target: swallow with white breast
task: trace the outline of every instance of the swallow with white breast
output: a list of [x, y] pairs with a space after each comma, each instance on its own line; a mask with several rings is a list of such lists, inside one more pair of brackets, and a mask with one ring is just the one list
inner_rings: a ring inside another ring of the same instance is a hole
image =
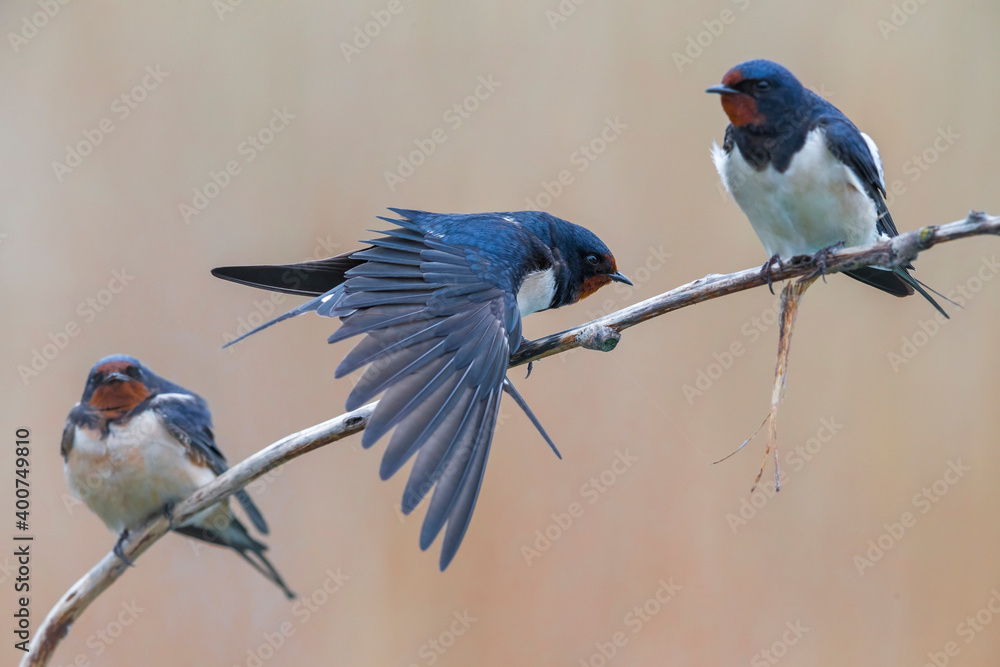
[[[129, 533], [160, 512], [171, 520], [174, 505], [227, 470], [227, 462], [215, 443], [208, 405], [201, 397], [153, 373], [133, 357], [121, 354], [102, 358], [90, 371], [81, 400], [69, 413], [60, 445], [68, 487], [113, 531], [120, 534], [113, 551], [125, 564], [132, 565], [121, 548]], [[263, 553], [268, 547], [251, 537], [242, 523], [232, 514], [227, 498], [180, 524], [171, 526], [174, 531], [212, 544], [232, 548], [265, 577], [280, 587], [289, 600], [295, 596]], [[248, 494], [242, 489], [234, 493], [249, 519], [262, 534], [268, 534], [267, 524]]]
[[[802, 255], [818, 255], [821, 268], [827, 253], [837, 247], [867, 245], [898, 234], [884, 199], [886, 192], [882, 165], [877, 145], [834, 106], [805, 87], [783, 66], [760, 58], [740, 64], [726, 72], [721, 84], [706, 90], [721, 96], [722, 107], [732, 123], [726, 129], [724, 146], [713, 145], [712, 158], [725, 187], [744, 212], [771, 258], [761, 268], [770, 288], [772, 263]], [[853, 278], [895, 296], [904, 297], [919, 291], [944, 317], [949, 317], [927, 291], [943, 296], [911, 276], [912, 264], [894, 268], [864, 267], [843, 272]]]
[[469, 214], [441, 214], [390, 208], [400, 219], [380, 218], [396, 226], [368, 242], [371, 247], [322, 260], [291, 265], [215, 268], [212, 275], [263, 289], [314, 297], [305, 303], [240, 338], [307, 311], [341, 319], [341, 326], [329, 339], [330, 343], [367, 333], [336, 369], [337, 378], [368, 366], [348, 398], [346, 408], [353, 411], [383, 393], [361, 440], [366, 449], [393, 429], [379, 473], [386, 480], [416, 455], [401, 506], [406, 515], [434, 488], [420, 536], [420, 548], [427, 549], [447, 523], [439, 565], [443, 571], [452, 560], [466, 532], [479, 492], [504, 390], [510, 394], [558, 456], [557, 449], [506, 375], [511, 354], [522, 344], [522, 317], [535, 312], [573, 304], [614, 281], [632, 285], [617, 269], [615, 258], [605, 244], [589, 230], [541, 211]]

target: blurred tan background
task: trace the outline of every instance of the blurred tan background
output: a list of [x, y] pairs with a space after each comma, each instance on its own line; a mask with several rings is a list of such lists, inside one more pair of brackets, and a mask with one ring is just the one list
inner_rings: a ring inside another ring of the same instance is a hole
[[[592, 229], [609, 244], [636, 290], [607, 288], [581, 305], [528, 318], [524, 334], [535, 339], [703, 276], [760, 265], [765, 254], [737, 205], [723, 197], [708, 152], [727, 124], [716, 97], [703, 93], [732, 65], [755, 56], [777, 59], [839, 107], [879, 142], [889, 183], [898, 182], [890, 207], [901, 231], [962, 218], [971, 207], [998, 213], [998, 4], [990, 2], [846, 2], [825, 5], [775, 0], [695, 2], [289, 2], [266, 6], [220, 2], [68, 4], [48, 19], [37, 2], [4, 2], [0, 54], [0, 266], [3, 294], [4, 479], [12, 480], [14, 428], [32, 431], [33, 626], [72, 583], [110, 549], [115, 538], [86, 508], [69, 502], [58, 447], [63, 421], [97, 358], [127, 352], [209, 400], [221, 449], [236, 462], [278, 438], [341, 413], [351, 382], [333, 380], [334, 369], [351, 344], [326, 345], [336, 323], [311, 316], [285, 323], [226, 351], [220, 347], [242, 325], [300, 303], [213, 279], [212, 266], [295, 261], [350, 250], [390, 205], [454, 213], [539, 207]], [[578, 351], [538, 363], [530, 380], [511, 375], [565, 455], [559, 462], [508, 399], [466, 542], [448, 572], [438, 573], [439, 542], [423, 554], [416, 543], [427, 502], [404, 521], [397, 512], [406, 474], [381, 483], [377, 475], [383, 444], [364, 452], [356, 436], [293, 462], [250, 489], [271, 525], [270, 558], [301, 597], [295, 605], [231, 553], [168, 535], [84, 614], [61, 646], [53, 665], [893, 665], [1000, 664], [1000, 563], [998, 403], [1000, 288], [997, 240], [983, 237], [937, 248], [919, 259], [919, 278], [967, 303], [943, 326], [921, 298], [895, 299], [839, 276], [804, 297], [779, 426], [785, 488], [748, 496], [764, 441], [713, 467], [757, 426], [767, 409], [776, 347], [775, 298], [762, 288], [681, 311], [629, 330], [613, 354]], [[401, 163], [439, 128], [445, 140], [410, 173]], [[13, 606], [9, 556], [3, 572], [3, 617]], [[223, 188], [207, 187], [231, 160], [239, 170]], [[66, 156], [89, 136], [101, 139], [86, 155]], [[7, 634], [4, 663], [20, 657]], [[564, 169], [573, 181], [549, 196]]]

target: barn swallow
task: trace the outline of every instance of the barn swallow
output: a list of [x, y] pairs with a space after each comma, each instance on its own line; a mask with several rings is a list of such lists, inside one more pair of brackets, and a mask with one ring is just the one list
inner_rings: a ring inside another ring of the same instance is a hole
[[[727, 71], [720, 84], [705, 91], [721, 95], [721, 104], [731, 123], [727, 128], [723, 147], [713, 144], [712, 157], [724, 186], [740, 206], [770, 256], [761, 271], [771, 286], [770, 273], [773, 262], [800, 255], [817, 255], [823, 268], [826, 255], [835, 247], [867, 245], [898, 234], [884, 199], [886, 192], [882, 165], [877, 145], [833, 105], [804, 87], [789, 70], [771, 61], [760, 59], [745, 62]], [[917, 291], [947, 318], [946, 314], [927, 290], [946, 298], [908, 274], [913, 264], [893, 268], [865, 267], [843, 272], [853, 278], [900, 298]]]
[[331, 343], [367, 333], [338, 366], [336, 378], [368, 366], [346, 401], [346, 410], [354, 410], [383, 394], [361, 439], [366, 449], [394, 428], [381, 464], [380, 477], [387, 480], [415, 454], [417, 458], [403, 494], [402, 511], [408, 515], [434, 487], [420, 537], [420, 549], [427, 549], [447, 523], [439, 565], [444, 571], [464, 538], [479, 492], [504, 390], [510, 395], [557, 454], [558, 450], [506, 375], [510, 356], [522, 344], [521, 319], [528, 314], [572, 304], [614, 281], [632, 285], [617, 269], [616, 260], [605, 244], [587, 229], [540, 211], [444, 215], [391, 208], [400, 218], [379, 218], [396, 226], [368, 242], [369, 247], [322, 260], [292, 265], [225, 267], [211, 271], [217, 277], [265, 289], [314, 298], [240, 338], [283, 320], [312, 310], [322, 316], [340, 318], [341, 326], [329, 339]]
[[[136, 529], [153, 516], [162, 512], [172, 521], [173, 506], [227, 470], [227, 462], [214, 441], [211, 416], [206, 402], [199, 396], [154, 374], [136, 359], [125, 354], [103, 357], [90, 371], [81, 400], [70, 411], [63, 434], [61, 448], [68, 486], [113, 531], [120, 534], [113, 551], [126, 565], [132, 565], [121, 548], [130, 531]], [[250, 536], [246, 528], [231, 512], [227, 499], [172, 527], [177, 533], [233, 549], [264, 576], [279, 586], [289, 599], [295, 597], [264, 554], [267, 547]], [[267, 524], [248, 494], [242, 489], [234, 494], [252, 523], [263, 535], [268, 533]]]

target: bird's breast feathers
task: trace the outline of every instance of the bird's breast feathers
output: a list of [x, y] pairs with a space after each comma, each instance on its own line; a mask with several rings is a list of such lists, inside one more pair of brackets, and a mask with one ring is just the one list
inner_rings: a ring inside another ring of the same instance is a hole
[[[875, 205], [855, 172], [829, 152], [822, 128], [810, 131], [803, 146], [793, 157], [784, 172], [777, 171], [771, 163], [757, 170], [744, 158], [735, 142], [729, 152], [714, 144], [712, 157], [724, 185], [746, 215], [769, 255], [776, 254], [784, 258], [813, 253], [842, 241], [849, 247], [874, 242], [878, 236], [876, 229], [877, 214]], [[870, 138], [864, 135], [870, 151], [874, 145]], [[882, 172], [876, 149], [872, 155]]]
[[521, 316], [524, 317], [532, 313], [548, 309], [550, 307], [556, 291], [554, 268], [550, 267], [544, 270], [534, 271], [526, 276], [517, 294], [517, 303]]
[[105, 438], [97, 430], [76, 426], [73, 446], [69, 451], [65, 465], [65, 472], [70, 489], [115, 532], [138, 527], [145, 519], [161, 510], [166, 503], [179, 501], [216, 477], [209, 468], [195, 464], [188, 455], [186, 448], [171, 435], [154, 410], [146, 410], [121, 425], [111, 424]]

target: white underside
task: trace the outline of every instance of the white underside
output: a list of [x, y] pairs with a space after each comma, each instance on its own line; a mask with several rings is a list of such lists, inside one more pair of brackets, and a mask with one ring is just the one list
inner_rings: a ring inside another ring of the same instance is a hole
[[[783, 258], [814, 253], [842, 241], [849, 247], [871, 243], [877, 240], [875, 205], [854, 172], [829, 152], [821, 130], [813, 130], [801, 150], [795, 155], [785, 172], [779, 173], [771, 165], [759, 172], [744, 159], [737, 145], [728, 155], [717, 145], [713, 145], [712, 157], [725, 187], [742, 209], [770, 257], [776, 254]], [[883, 171], [877, 149], [867, 135], [863, 135], [878, 166], [880, 179]]]
[[[77, 426], [74, 442], [65, 465], [65, 474], [71, 490], [116, 534], [126, 528], [135, 529], [147, 518], [163, 509], [165, 504], [180, 501], [217, 476], [211, 469], [195, 465], [187, 456], [184, 446], [167, 431], [154, 411], [148, 410], [121, 426], [111, 425], [108, 437], [102, 441], [95, 432]], [[199, 524], [215, 506], [192, 518], [187, 524]]]
[[517, 295], [518, 308], [522, 318], [532, 313], [541, 311], [549, 308], [555, 293], [555, 280], [554, 271], [550, 268], [545, 270], [531, 273], [525, 278]]

